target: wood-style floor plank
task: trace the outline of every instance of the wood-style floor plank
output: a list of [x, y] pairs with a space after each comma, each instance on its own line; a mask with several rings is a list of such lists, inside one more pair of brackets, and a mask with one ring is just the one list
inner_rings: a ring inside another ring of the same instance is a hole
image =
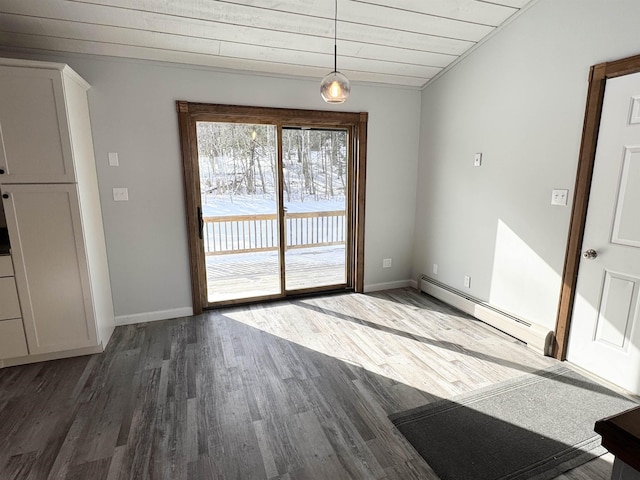
[[[117, 328], [105, 354], [0, 369], [0, 478], [13, 480], [236, 479], [364, 479], [438, 480], [435, 474], [390, 422], [387, 415], [473, 390], [553, 365], [555, 360], [537, 355], [519, 342], [427, 296], [406, 288], [366, 295], [343, 294], [224, 309], [192, 317]], [[604, 480], [610, 477], [611, 456], [600, 458], [560, 476], [558, 480]]]

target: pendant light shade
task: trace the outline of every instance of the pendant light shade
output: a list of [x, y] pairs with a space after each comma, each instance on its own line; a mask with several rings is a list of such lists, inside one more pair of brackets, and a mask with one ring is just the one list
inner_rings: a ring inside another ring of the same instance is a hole
[[320, 92], [323, 99], [326, 103], [339, 104], [344, 103], [349, 96], [350, 92], [350, 83], [347, 77], [338, 71], [337, 70], [337, 0], [335, 0], [334, 34], [334, 70], [326, 76], [323, 79], [320, 86]]
[[324, 77], [321, 83], [320, 89], [321, 95], [325, 102], [337, 104], [344, 103], [350, 94], [350, 84], [348, 78], [338, 71], [333, 71]]

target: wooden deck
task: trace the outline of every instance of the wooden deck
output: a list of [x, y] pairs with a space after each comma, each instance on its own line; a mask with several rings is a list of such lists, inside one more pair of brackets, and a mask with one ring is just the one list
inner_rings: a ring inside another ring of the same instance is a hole
[[[211, 303], [235, 299], [280, 294], [280, 286], [278, 252], [256, 252], [207, 257], [207, 274], [208, 298]], [[286, 290], [294, 290], [345, 283], [344, 245], [287, 250], [285, 258], [286, 270]]]

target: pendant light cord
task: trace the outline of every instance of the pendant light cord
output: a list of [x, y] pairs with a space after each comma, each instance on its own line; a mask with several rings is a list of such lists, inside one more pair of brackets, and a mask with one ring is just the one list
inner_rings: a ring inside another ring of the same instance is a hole
[[334, 72], [337, 72], [337, 14], [338, 0], [335, 0], [335, 7], [334, 28]]

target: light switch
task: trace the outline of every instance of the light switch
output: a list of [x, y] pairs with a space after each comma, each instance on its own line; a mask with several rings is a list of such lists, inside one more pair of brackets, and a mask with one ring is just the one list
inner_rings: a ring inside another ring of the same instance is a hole
[[482, 153], [476, 153], [474, 157], [474, 166], [478, 166], [477, 167], [481, 166], [482, 160]]
[[119, 163], [118, 154], [114, 152], [110, 152], [108, 153], [108, 157], [109, 165], [112, 166], [119, 166]]
[[124, 187], [122, 188], [113, 188], [113, 197], [114, 201], [127, 201], [129, 200], [128, 193], [128, 188]]
[[568, 199], [568, 190], [564, 189], [554, 189], [552, 192], [551, 204], [554, 205], [566, 206]]

